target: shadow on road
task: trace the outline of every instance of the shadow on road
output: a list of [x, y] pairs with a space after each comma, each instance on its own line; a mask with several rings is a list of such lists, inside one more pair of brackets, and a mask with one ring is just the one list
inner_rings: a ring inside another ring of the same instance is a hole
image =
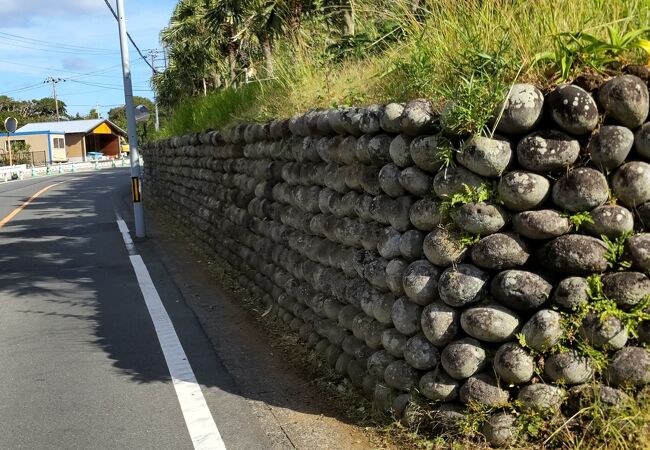
[[[64, 319], [67, 326], [88, 329], [88, 342], [102, 350], [112, 362], [113, 367], [136, 383], [168, 382], [170, 377], [115, 220], [114, 200], [129, 195], [128, 175], [124, 169], [77, 177], [39, 197], [0, 231], [0, 296], [21, 303], [14, 308], [22, 314]], [[331, 416], [346, 421], [338, 411], [332, 411], [308, 393], [310, 380], [291, 374], [278, 355], [272, 355], [264, 334], [242, 308], [225, 299], [223, 304], [210, 306], [214, 327], [221, 327], [222, 342], [215, 342], [218, 359], [213, 352], [197, 348], [208, 341], [205, 335], [181, 336], [181, 340], [201, 384], [274, 406], [316, 415]], [[182, 300], [182, 294], [166, 275], [164, 263], [156, 263], [150, 268], [155, 284], [167, 283], [165, 304], [175, 324], [178, 316], [188, 320], [197, 320]], [[0, 191], [0, 201], [6, 195]]]

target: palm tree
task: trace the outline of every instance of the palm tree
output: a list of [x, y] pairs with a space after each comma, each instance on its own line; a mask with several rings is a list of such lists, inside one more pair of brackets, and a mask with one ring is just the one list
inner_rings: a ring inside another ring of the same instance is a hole
[[206, 93], [209, 78], [216, 85], [219, 78], [218, 70], [221, 57], [218, 48], [219, 43], [218, 36], [213, 35], [205, 19], [206, 14], [217, 4], [219, 0], [181, 0], [177, 5], [170, 20], [169, 26], [161, 31], [161, 40], [163, 44], [169, 51], [169, 67], [165, 76], [154, 76], [154, 84], [166, 83], [166, 86], [178, 94], [188, 89], [193, 93], [201, 92]]
[[205, 23], [218, 45], [221, 51], [227, 55], [230, 79], [230, 84], [235, 84], [237, 76], [236, 69], [238, 48], [240, 47], [241, 35], [241, 27], [245, 19], [244, 9], [247, 1], [237, 0], [216, 0], [211, 2], [210, 8], [206, 10], [204, 17]]

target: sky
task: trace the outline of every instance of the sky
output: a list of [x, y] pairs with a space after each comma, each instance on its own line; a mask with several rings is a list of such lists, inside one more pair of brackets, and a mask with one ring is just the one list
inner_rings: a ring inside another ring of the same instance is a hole
[[[38, 99], [52, 96], [52, 84], [43, 82], [50, 77], [65, 80], [56, 84], [57, 97], [67, 105], [68, 115], [86, 114], [97, 105], [102, 118], [106, 118], [109, 109], [125, 104], [117, 22], [111, 13], [104, 0], [0, 0], [0, 94], [21, 100]], [[136, 44], [144, 52], [156, 48], [160, 53], [159, 31], [167, 25], [177, 0], [124, 0], [127, 29]], [[134, 95], [154, 99], [149, 81], [153, 70], [140, 58], [134, 47], [129, 45], [129, 57], [131, 64]], [[161, 52], [155, 64], [160, 70], [164, 65], [164, 60]], [[115, 10], [116, 0], [109, 0]]]

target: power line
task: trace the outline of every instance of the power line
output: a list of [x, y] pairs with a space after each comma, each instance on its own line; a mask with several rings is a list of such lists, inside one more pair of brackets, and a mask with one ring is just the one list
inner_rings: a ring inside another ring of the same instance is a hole
[[[80, 84], [88, 86], [97, 87], [107, 89], [123, 90], [123, 86], [106, 84], [102, 83], [95, 83], [76, 80], [69, 80], [69, 81]], [[149, 92], [152, 90], [150, 89], [134, 89], [136, 91], [145, 92]]]
[[21, 92], [31, 90], [38, 88], [41, 88], [43, 84], [44, 83], [40, 82], [38, 83], [13, 90], [4, 92], [1, 92], [0, 95], [4, 95], [17, 92]]
[[[39, 47], [27, 45], [20, 45], [25, 43], [24, 42], [20, 43], [14, 42], [13, 41], [6, 44], [4, 44], [8, 46], [27, 49], [34, 51], [51, 53], [70, 54], [78, 55], [82, 54], [92, 56], [105, 56], [110, 53], [102, 52], [87, 51], [72, 49], [58, 49], [54, 47], [50, 48], [43, 46]], [[7, 38], [0, 36], [0, 40], [8, 40], [11, 38]]]
[[[143, 54], [129, 33], [127, 32], [127, 36], [130, 41], [137, 51], [142, 59], [147, 63], [152, 70], [156, 73], [156, 69], [152, 66]], [[103, 0], [117, 21], [119, 22], [119, 18], [117, 14], [108, 0]]]
[[46, 41], [13, 34], [5, 32], [0, 32], [0, 36], [4, 36], [19, 40], [25, 42], [29, 43], [30, 42], [38, 44], [44, 44], [55, 47], [59, 48], [63, 48], [71, 50], [84, 51], [93, 51], [107, 53], [118, 53], [114, 50], [97, 48], [58, 43], [50, 41]]

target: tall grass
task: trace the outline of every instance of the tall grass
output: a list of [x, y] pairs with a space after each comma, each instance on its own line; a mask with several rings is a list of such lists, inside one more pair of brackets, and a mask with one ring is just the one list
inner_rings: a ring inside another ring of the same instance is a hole
[[[275, 52], [276, 80], [220, 91], [176, 107], [166, 133], [171, 134], [206, 128], [218, 128], [238, 120], [262, 120], [271, 117], [287, 117], [311, 108], [347, 105], [363, 105], [428, 97], [440, 110], [448, 100], [454, 100], [470, 91], [470, 100], [476, 102], [481, 95], [518, 80], [530, 82], [545, 87], [555, 82], [556, 75], [553, 67], [547, 63], [535, 63], [536, 54], [554, 49], [554, 36], [562, 32], [587, 31], [592, 34], [606, 37], [606, 26], [613, 26], [621, 33], [647, 26], [650, 22], [650, 2], [645, 0], [433, 0], [422, 2], [427, 9], [425, 14], [412, 14], [408, 0], [392, 0], [379, 9], [377, 0], [356, 0], [355, 5], [358, 33], [366, 33], [372, 37], [372, 44], [362, 49], [360, 58], [334, 61], [327, 49], [332, 37], [320, 22], [306, 23], [304, 32], [299, 37], [277, 42]], [[482, 55], [503, 58], [508, 63], [496, 73], [486, 72], [476, 79], [476, 58]], [[402, 39], [383, 46], [380, 53], [373, 51], [374, 46], [390, 41], [391, 36], [380, 33], [377, 23], [398, 23]], [[639, 49], [625, 53], [623, 63], [642, 62], [648, 59]], [[463, 79], [470, 77], [478, 85], [463, 86]]]

